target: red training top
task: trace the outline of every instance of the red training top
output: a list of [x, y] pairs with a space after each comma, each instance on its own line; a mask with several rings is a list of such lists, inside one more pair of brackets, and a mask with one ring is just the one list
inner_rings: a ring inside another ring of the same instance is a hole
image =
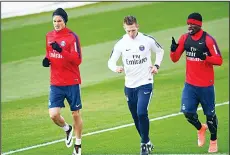
[[[200, 31], [193, 35], [191, 35], [187, 33], [182, 35], [179, 40], [178, 45], [179, 43], [178, 47], [175, 52], [171, 51], [170, 55], [171, 59], [173, 62], [177, 62], [180, 58], [185, 49], [186, 51], [186, 82], [192, 85], [196, 86], [205, 87], [210, 86], [214, 84], [214, 72], [213, 65], [217, 65], [219, 66], [221, 65], [223, 60], [216, 42], [214, 38], [210, 35], [202, 30], [200, 30]], [[204, 52], [206, 52], [206, 56], [207, 55], [205, 60], [199, 60], [201, 59], [195, 57], [196, 49], [198, 49]], [[202, 43], [202, 39], [203, 37], [203, 41]]]
[[[77, 84], [81, 84], [81, 80], [79, 66], [81, 64], [82, 60], [81, 48], [79, 39], [77, 35], [67, 28], [65, 28], [59, 31], [52, 30], [54, 31], [52, 31], [47, 33], [46, 38], [46, 56], [50, 61], [51, 65], [50, 70], [50, 81], [51, 85], [62, 86], [72, 85]], [[53, 50], [51, 45], [49, 44], [56, 41], [62, 49], [62, 52], [60, 53], [55, 50]]]

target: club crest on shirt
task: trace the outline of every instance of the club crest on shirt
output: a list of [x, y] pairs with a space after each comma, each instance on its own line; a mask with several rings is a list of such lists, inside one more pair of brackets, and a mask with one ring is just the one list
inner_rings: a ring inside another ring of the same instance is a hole
[[142, 45], [140, 45], [139, 48], [140, 51], [144, 51], [145, 47]]
[[66, 45], [65, 41], [61, 41], [60, 45], [63, 47]]

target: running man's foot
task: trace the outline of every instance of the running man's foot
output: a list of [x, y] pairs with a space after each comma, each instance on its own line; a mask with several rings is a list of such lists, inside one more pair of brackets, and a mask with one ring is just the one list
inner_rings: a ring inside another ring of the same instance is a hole
[[198, 137], [198, 146], [201, 147], [205, 144], [205, 139], [206, 131], [208, 128], [206, 124], [202, 124], [202, 125], [201, 129], [197, 131]]
[[211, 139], [210, 142], [208, 152], [211, 153], [216, 153], [218, 150], [217, 140], [212, 141]]
[[72, 146], [73, 142], [72, 138], [73, 132], [73, 128], [70, 124], [69, 126], [69, 130], [67, 131], [66, 132], [66, 136], [65, 143], [68, 148]]
[[72, 155], [81, 155], [81, 145], [76, 145], [75, 143], [73, 153]]

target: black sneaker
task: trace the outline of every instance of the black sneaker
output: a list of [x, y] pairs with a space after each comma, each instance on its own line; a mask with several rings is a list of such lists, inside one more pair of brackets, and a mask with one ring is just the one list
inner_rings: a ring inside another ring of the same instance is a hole
[[72, 155], [81, 155], [81, 145], [76, 145], [75, 143], [73, 153]]
[[72, 146], [73, 142], [72, 137], [73, 133], [73, 129], [71, 125], [69, 125], [69, 129], [70, 130], [66, 131], [66, 136], [65, 143], [68, 148]]
[[148, 155], [148, 153], [147, 144], [141, 144], [141, 148], [140, 155]]

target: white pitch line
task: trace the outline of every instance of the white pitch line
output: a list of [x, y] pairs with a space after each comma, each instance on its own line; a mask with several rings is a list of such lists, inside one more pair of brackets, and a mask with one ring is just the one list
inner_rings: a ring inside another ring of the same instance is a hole
[[[57, 140], [45, 143], [32, 146], [19, 149], [3, 153], [2, 155], [7, 155], [19, 152], [23, 152], [24, 151], [33, 149], [41, 147], [46, 146], [57, 143], [64, 141], [66, 139], [59, 139], [61, 140]], [[84, 138], [84, 136], [88, 136], [97, 134], [101, 133], [115, 130], [128, 127], [130, 126], [134, 126], [134, 123], [129, 123], [131, 124], [127, 124], [115, 127], [110, 128], [97, 131], [88, 133], [82, 135]], [[168, 118], [177, 116], [182, 114], [184, 113], [179, 112], [177, 113], [171, 114], [155, 118], [151, 119], [150, 118], [150, 122], [158, 120], [160, 120]], [[229, 104], [229, 101], [224, 102], [219, 104], [214, 105], [217, 107], [217, 106], [221, 106], [224, 105]], [[198, 110], [202, 110], [201, 106], [200, 108], [199, 106]]]

